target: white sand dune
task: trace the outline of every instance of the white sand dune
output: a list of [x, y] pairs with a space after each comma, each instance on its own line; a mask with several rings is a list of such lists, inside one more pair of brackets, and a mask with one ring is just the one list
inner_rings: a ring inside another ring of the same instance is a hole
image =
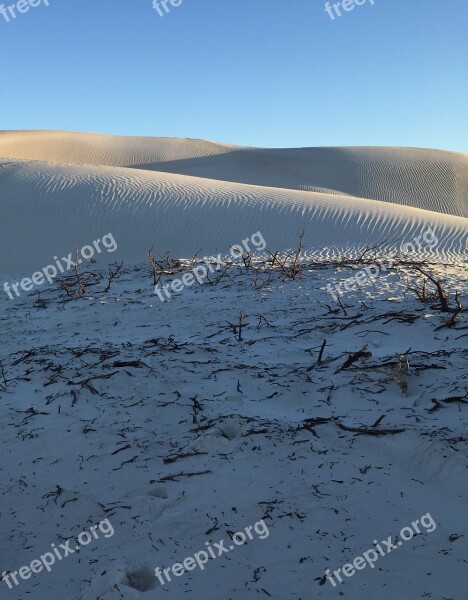
[[440, 242], [430, 252], [446, 259], [460, 257], [466, 250], [468, 223], [467, 218], [468, 156], [440, 151], [387, 148], [320, 148], [281, 150], [244, 149], [195, 140], [120, 137], [58, 132], [2, 132], [0, 136], [0, 232], [0, 253], [3, 270], [37, 268], [50, 262], [52, 256], [70, 252], [112, 231], [120, 250], [111, 257], [142, 261], [149, 246], [181, 256], [190, 256], [196, 251], [227, 254], [230, 246], [260, 230], [271, 250], [281, 250], [295, 246], [301, 230], [306, 229], [305, 245], [308, 251], [330, 256], [336, 248], [359, 247], [388, 240], [398, 244], [410, 241], [431, 226]]
[[436, 150], [405, 148], [362, 147], [277, 149], [249, 148], [189, 139], [133, 137], [54, 131], [0, 132], [0, 157], [61, 163], [101, 166], [131, 167], [271, 187], [320, 191], [385, 201], [468, 218], [468, 155]]
[[0, 156], [30, 160], [39, 160], [48, 162], [110, 166], [133, 166], [203, 157], [235, 151], [240, 147], [200, 140], [193, 140], [181, 138], [165, 138], [118, 136], [76, 132], [54, 131], [0, 131]]

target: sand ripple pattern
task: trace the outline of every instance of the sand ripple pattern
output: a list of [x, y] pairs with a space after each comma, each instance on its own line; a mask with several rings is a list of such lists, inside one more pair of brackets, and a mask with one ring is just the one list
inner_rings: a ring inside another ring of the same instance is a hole
[[295, 246], [300, 231], [306, 229], [305, 241], [307, 253], [330, 257], [343, 248], [356, 248], [386, 240], [396, 244], [411, 240], [430, 225], [436, 233], [440, 243], [431, 252], [443, 259], [461, 258], [466, 251], [468, 220], [410, 207], [341, 195], [267, 187], [125, 168], [52, 165], [48, 163], [8, 161], [0, 162], [0, 251], [2, 270], [38, 268], [49, 263], [53, 256], [71, 251], [111, 231], [119, 243], [119, 252], [109, 258], [144, 261], [147, 248], [154, 244], [161, 253], [168, 249], [176, 256], [190, 256], [201, 247], [205, 253], [228, 253], [230, 245], [238, 243], [256, 231], [261, 231], [267, 241], [269, 250], [281, 250]]
[[388, 202], [468, 218], [468, 155], [436, 150], [406, 148], [354, 147], [332, 148], [267, 149], [242, 147], [190, 139], [111, 136], [97, 134], [50, 131], [0, 132], [0, 157], [19, 160], [36, 160], [62, 164], [126, 167], [267, 187], [312, 191]]

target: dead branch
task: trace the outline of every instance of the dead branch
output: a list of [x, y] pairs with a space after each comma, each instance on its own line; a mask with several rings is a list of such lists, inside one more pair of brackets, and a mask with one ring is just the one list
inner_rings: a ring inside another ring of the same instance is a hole
[[342, 370], [349, 368], [353, 363], [362, 358], [369, 358], [373, 354], [367, 350], [367, 344], [362, 349], [350, 355], [346, 361], [337, 369], [336, 373]]
[[112, 265], [108, 267], [108, 274], [109, 272], [108, 282], [106, 287], [104, 290], [105, 294], [109, 291], [113, 281], [118, 275], [122, 268], [124, 263], [123, 262], [119, 265], [116, 264], [116, 266], [115, 270], [112, 269]]
[[431, 281], [436, 287], [438, 295], [441, 308], [442, 312], [450, 312], [449, 300], [447, 294], [443, 288], [441, 280], [438, 280], [429, 273], [421, 268], [418, 264], [413, 264], [412, 267], [416, 270], [421, 273]]
[[380, 429], [376, 428], [356, 427], [350, 427], [345, 425], [341, 423], [337, 423], [339, 428], [345, 431], [359, 434], [364, 435], [379, 436], [395, 434], [401, 433], [406, 430], [402, 428], [396, 429]]
[[303, 238], [306, 232], [304, 229], [300, 234], [298, 248], [293, 254], [286, 254], [285, 256], [281, 256], [278, 252], [273, 253], [267, 250], [268, 254], [271, 256], [270, 265], [271, 269], [277, 266], [286, 277], [286, 279], [292, 279], [294, 280], [298, 278], [301, 271], [300, 259], [301, 259], [303, 247]]

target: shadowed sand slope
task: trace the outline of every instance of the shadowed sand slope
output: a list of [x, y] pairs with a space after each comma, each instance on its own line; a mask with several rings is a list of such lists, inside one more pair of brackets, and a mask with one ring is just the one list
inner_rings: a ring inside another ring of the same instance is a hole
[[144, 261], [148, 247], [154, 244], [160, 253], [169, 250], [176, 256], [192, 256], [199, 248], [205, 253], [228, 253], [230, 245], [235, 244], [257, 231], [261, 231], [270, 250], [280, 250], [296, 246], [300, 230], [306, 229], [305, 246], [308, 251], [317, 251], [323, 256], [331, 255], [333, 247], [358, 247], [387, 240], [397, 242], [410, 241], [430, 226], [440, 241], [432, 251], [447, 259], [459, 255], [465, 250], [468, 220], [462, 218], [389, 203], [341, 195], [260, 186], [127, 168], [68, 165], [56, 165], [35, 161], [13, 161], [1, 160], [0, 167], [1, 216], [0, 223], [0, 251], [3, 272], [19, 269], [35, 269], [49, 263], [53, 255], [63, 256], [111, 231], [118, 243], [119, 251], [108, 257]]
[[277, 149], [246, 148], [191, 139], [128, 137], [81, 133], [38, 131], [0, 132], [0, 157], [82, 165], [130, 167], [261, 186], [314, 191], [352, 196], [395, 203], [436, 212], [468, 217], [468, 155], [435, 150], [403, 148], [323, 148]]

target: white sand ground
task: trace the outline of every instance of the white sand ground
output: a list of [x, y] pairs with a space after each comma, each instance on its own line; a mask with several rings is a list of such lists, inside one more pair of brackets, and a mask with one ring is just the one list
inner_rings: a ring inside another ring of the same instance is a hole
[[[261, 291], [252, 289], [253, 271], [235, 270], [217, 286], [193, 286], [163, 305], [151, 292], [148, 269], [130, 269], [105, 295], [96, 288], [80, 300], [69, 300], [55, 288], [11, 302], [0, 299], [2, 364], [7, 384], [0, 392], [2, 526], [0, 530], [0, 567], [12, 572], [92, 525], [108, 517], [116, 531], [112, 538], [102, 538], [11, 591], [2, 583], [1, 597], [23, 600], [156, 600], [331, 599], [466, 600], [467, 582], [468, 523], [465, 510], [468, 490], [467, 413], [467, 322], [463, 314], [454, 327], [441, 327], [447, 320], [434, 303], [422, 304], [411, 294], [404, 296], [405, 280], [391, 273], [346, 298], [347, 316], [336, 306], [324, 289], [328, 281], [349, 276], [349, 269], [310, 269], [297, 281], [286, 282], [278, 273]], [[162, 587], [152, 573], [156, 567], [167, 567], [222, 539], [230, 546], [229, 534], [263, 519], [271, 532], [267, 540], [256, 539], [209, 563], [204, 571], [191, 571]], [[336, 570], [371, 548], [374, 540], [386, 540], [428, 512], [437, 524], [435, 531], [421, 534], [336, 588], [322, 580], [326, 568]], [[410, 364], [407, 398], [391, 375], [395, 352], [406, 352]], [[467, 296], [460, 269], [441, 272], [452, 300], [456, 289]], [[378, 428], [404, 431], [379, 437], [344, 431], [339, 426], [370, 427], [382, 417]], [[246, 314], [242, 341], [238, 341], [227, 322], [236, 323], [240, 309]], [[371, 355], [342, 370], [347, 358], [366, 344]], [[323, 339], [327, 341], [321, 364], [316, 364]]]
[[[325, 287], [356, 273], [349, 267], [305, 266], [300, 278], [286, 281], [279, 271], [255, 290], [255, 271], [234, 267], [218, 285], [193, 285], [163, 304], [153, 292], [148, 266], [143, 264], [148, 247], [189, 258], [197, 251], [227, 254], [230, 247], [260, 230], [272, 251], [296, 246], [300, 231], [306, 229], [303, 263], [386, 240], [399, 247], [431, 227], [439, 241], [424, 256], [438, 262], [454, 261], [457, 265], [433, 267], [449, 294], [451, 310], [456, 307], [455, 292], [467, 306], [466, 261], [468, 156], [444, 151], [391, 148], [321, 148], [278, 150], [243, 148], [194, 140], [131, 138], [58, 132], [0, 132], [0, 573], [15, 571], [104, 518], [110, 518], [116, 535], [100, 539], [12, 590], [0, 581], [0, 598], [19, 600], [158, 600], [330, 599], [467, 600], [468, 564], [467, 328], [466, 311], [451, 323], [435, 297], [421, 303], [406, 287], [414, 284], [415, 273], [383, 271], [375, 282], [346, 295], [344, 310], [334, 303]], [[119, 250], [99, 255], [91, 270], [103, 268], [106, 260], [125, 260], [125, 271], [107, 293], [103, 283], [72, 299], [56, 285], [44, 286], [10, 301], [3, 291], [3, 280], [16, 281], [111, 231]], [[167, 567], [220, 540], [263, 518], [269, 527], [269, 538], [253, 541], [162, 587], [153, 575], [154, 567]], [[372, 547], [373, 540], [385, 540], [429, 512], [438, 525], [433, 533], [424, 532], [335, 588], [322, 579], [326, 568], [337, 569]], [[392, 376], [396, 353], [405, 353], [410, 363], [407, 397]], [[402, 432], [371, 436], [348, 429], [363, 427]], [[231, 325], [245, 314], [242, 340], [237, 340]], [[346, 367], [347, 358], [364, 347], [369, 354]], [[327, 343], [320, 363], [318, 357], [324, 339]]]
[[111, 231], [119, 244], [118, 258], [141, 261], [152, 244], [177, 256], [187, 256], [201, 248], [206, 253], [227, 253], [229, 246], [260, 229], [275, 250], [295, 246], [300, 231], [306, 229], [305, 249], [331, 254], [333, 248], [363, 246], [388, 240], [397, 243], [412, 240], [422, 229], [433, 226], [439, 240], [437, 255], [449, 259], [466, 251], [468, 204], [468, 155], [436, 151], [390, 148], [321, 148], [286, 150], [245, 149], [195, 140], [132, 138], [57, 132], [2, 132], [0, 136], [0, 254], [3, 272], [47, 265], [54, 255], [65, 255]]

